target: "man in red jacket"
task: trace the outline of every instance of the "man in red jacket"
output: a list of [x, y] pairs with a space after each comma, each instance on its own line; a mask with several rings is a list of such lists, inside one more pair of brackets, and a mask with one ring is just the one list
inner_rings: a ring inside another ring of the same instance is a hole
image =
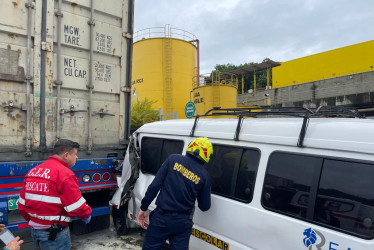
[[23, 187], [19, 199], [18, 208], [21, 214], [32, 228], [31, 231], [34, 243], [42, 249], [50, 249], [69, 250], [71, 247], [71, 242], [68, 224], [75, 217], [81, 218], [85, 223], [89, 223], [92, 211], [81, 194], [77, 179], [74, 174], [69, 168], [75, 165], [77, 158], [77, 152], [79, 148], [79, 144], [69, 140], [61, 139], [54, 145], [54, 155], [50, 156], [48, 160], [30, 170], [24, 179]]

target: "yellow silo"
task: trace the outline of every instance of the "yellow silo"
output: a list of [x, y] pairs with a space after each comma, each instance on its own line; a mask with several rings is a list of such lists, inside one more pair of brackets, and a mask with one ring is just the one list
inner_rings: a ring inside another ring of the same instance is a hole
[[209, 76], [201, 76], [198, 83], [195, 81], [193, 85], [191, 100], [195, 105], [196, 111], [196, 115], [202, 115], [214, 107], [229, 108], [235, 108], [237, 105], [236, 101], [237, 97], [237, 91], [238, 83], [236, 75], [225, 73], [221, 73], [217, 71], [213, 71]]
[[[135, 32], [134, 36], [133, 53], [132, 76], [132, 103], [146, 99], [157, 102], [153, 106], [154, 109], [160, 110], [161, 114], [169, 114], [177, 112], [177, 118], [186, 118], [184, 111], [185, 105], [190, 99], [190, 94], [192, 79], [198, 74], [197, 69], [197, 53], [198, 41], [194, 35], [188, 32], [178, 29], [172, 28], [168, 25], [164, 28], [149, 28]], [[176, 116], [166, 116], [164, 119], [174, 118]]]

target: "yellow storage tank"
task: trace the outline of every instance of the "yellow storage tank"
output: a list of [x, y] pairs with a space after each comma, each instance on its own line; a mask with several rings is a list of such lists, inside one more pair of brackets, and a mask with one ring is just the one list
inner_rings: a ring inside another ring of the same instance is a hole
[[[194, 83], [194, 87], [192, 91], [191, 101], [195, 104], [196, 111], [196, 115], [202, 115], [214, 107], [229, 108], [233, 108], [237, 107], [237, 89], [238, 85], [237, 78], [232, 75], [222, 74], [213, 71], [210, 76], [200, 77], [199, 84]], [[216, 117], [221, 119], [222, 117]]]
[[[162, 115], [169, 114], [177, 112], [177, 118], [186, 118], [184, 111], [186, 103], [190, 100], [190, 93], [192, 84], [192, 80], [198, 73], [197, 68], [197, 58], [198, 40], [193, 34], [179, 29], [172, 28], [168, 26], [160, 28], [157, 27], [145, 29], [134, 33], [132, 76], [132, 103], [146, 99], [157, 102], [152, 107], [160, 111]], [[175, 114], [162, 118], [167, 119], [175, 118]]]
[[369, 41], [344, 47], [316, 54], [284, 62], [279, 67], [273, 68], [272, 72], [273, 76], [273, 88], [276, 88], [293, 85], [325, 79], [369, 71], [372, 71], [374, 66], [373, 62], [374, 54], [374, 40]]

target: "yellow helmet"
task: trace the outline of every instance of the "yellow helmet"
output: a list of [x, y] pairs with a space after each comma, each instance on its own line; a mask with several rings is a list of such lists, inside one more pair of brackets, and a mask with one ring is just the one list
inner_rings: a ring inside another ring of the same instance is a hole
[[190, 143], [187, 148], [186, 153], [192, 155], [201, 160], [207, 163], [209, 163], [211, 156], [213, 153], [213, 148], [208, 138], [204, 137], [200, 137], [198, 138], [197, 138], [191, 142]]

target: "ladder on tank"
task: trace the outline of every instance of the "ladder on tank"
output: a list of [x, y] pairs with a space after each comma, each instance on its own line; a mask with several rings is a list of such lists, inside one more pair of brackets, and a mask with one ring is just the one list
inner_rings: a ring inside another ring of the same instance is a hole
[[213, 71], [212, 74], [212, 83], [213, 107], [216, 107], [221, 106], [220, 103], [220, 72], [218, 71]]
[[168, 37], [164, 39], [164, 80], [165, 78], [164, 87], [164, 112], [165, 114], [169, 114], [173, 112], [173, 92], [172, 83], [173, 85], [172, 78], [172, 38]]

